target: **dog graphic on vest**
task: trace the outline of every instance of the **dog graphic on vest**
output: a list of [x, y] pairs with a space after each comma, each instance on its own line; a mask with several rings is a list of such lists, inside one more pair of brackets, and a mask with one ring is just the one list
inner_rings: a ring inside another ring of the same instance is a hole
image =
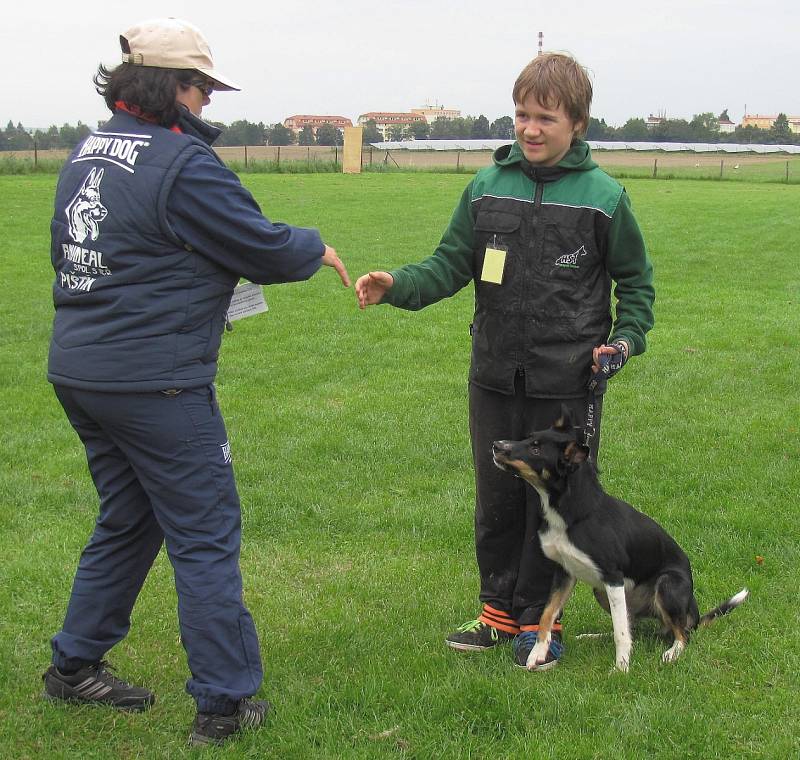
[[570, 254], [565, 254], [559, 257], [555, 262], [555, 266], [566, 268], [575, 269], [579, 268], [578, 258], [587, 255], [587, 251], [585, 250], [585, 246], [582, 245], [578, 250]]
[[66, 208], [65, 212], [69, 223], [69, 234], [76, 243], [83, 243], [87, 237], [94, 241], [99, 237], [99, 229], [98, 224], [107, 216], [108, 210], [101, 202], [99, 187], [103, 177], [104, 169], [92, 169], [84, 181], [79, 191]]

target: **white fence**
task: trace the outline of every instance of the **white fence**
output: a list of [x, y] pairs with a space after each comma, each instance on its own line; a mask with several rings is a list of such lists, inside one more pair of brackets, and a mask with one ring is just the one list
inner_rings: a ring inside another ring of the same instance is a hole
[[[637, 151], [692, 152], [700, 153], [709, 152], [766, 154], [773, 153], [800, 154], [800, 145], [773, 145], [751, 144], [715, 143], [634, 142], [613, 141], [587, 141], [593, 151], [616, 151], [628, 150]], [[482, 140], [452, 140], [417, 140], [371, 143], [374, 148], [385, 150], [408, 150], [467, 151], [494, 150], [512, 141], [490, 139]]]

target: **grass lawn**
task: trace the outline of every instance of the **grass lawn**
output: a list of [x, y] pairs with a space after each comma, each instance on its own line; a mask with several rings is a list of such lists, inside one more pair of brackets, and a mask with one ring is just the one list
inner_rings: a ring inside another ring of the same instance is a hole
[[[798, 185], [626, 180], [657, 269], [657, 321], [648, 350], [613, 380], [604, 412], [601, 476], [608, 489], [662, 522], [693, 559], [697, 597], [703, 612], [746, 585], [753, 592], [746, 605], [695, 636], [685, 655], [673, 666], [660, 664], [663, 645], [646, 625], [634, 645], [630, 674], [614, 673], [612, 639], [574, 639], [580, 632], [611, 631], [611, 621], [580, 586], [565, 616], [566, 655], [555, 671], [534, 675], [513, 667], [509, 648], [471, 656], [449, 651], [442, 638], [478, 611], [472, 526], [473, 492], [466, 413], [472, 289], [416, 314], [379, 306], [362, 313], [330, 269], [306, 283], [265, 288], [270, 312], [237, 323], [224, 339], [218, 383], [242, 499], [244, 527], [242, 559], [246, 599], [261, 637], [266, 676], [261, 694], [276, 706], [270, 726], [212, 754], [240, 758], [790, 758], [800, 756], [800, 629], [798, 618], [800, 457], [797, 389], [800, 304]], [[49, 661], [49, 638], [61, 624], [77, 559], [93, 525], [97, 501], [80, 446], [44, 377], [51, 318], [49, 232], [54, 176], [0, 176], [2, 364], [2, 506], [0, 513], [0, 758], [167, 758], [193, 755], [185, 746], [194, 705], [182, 688], [188, 674], [178, 634], [171, 568], [162, 552], [136, 605], [130, 636], [109, 654], [122, 676], [156, 691], [157, 705], [145, 715], [52, 705], [42, 700], [40, 675]], [[354, 275], [419, 259], [432, 251], [469, 176], [417, 173], [360, 175], [247, 175], [244, 179], [271, 218], [320, 228]]]
[[800, 180], [800, 156], [792, 154], [706, 153], [651, 151], [595, 151], [592, 156], [604, 170], [617, 178], [652, 178], [653, 174], [662, 179], [688, 179], [738, 181], [749, 183], [760, 182], [797, 184]]

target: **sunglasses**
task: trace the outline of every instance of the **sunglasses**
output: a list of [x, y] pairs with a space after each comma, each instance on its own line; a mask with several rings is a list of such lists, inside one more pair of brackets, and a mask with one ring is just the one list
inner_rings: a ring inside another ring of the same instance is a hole
[[189, 86], [193, 86], [197, 88], [202, 92], [205, 97], [210, 97], [214, 90], [214, 83], [208, 80], [193, 80], [189, 82]]

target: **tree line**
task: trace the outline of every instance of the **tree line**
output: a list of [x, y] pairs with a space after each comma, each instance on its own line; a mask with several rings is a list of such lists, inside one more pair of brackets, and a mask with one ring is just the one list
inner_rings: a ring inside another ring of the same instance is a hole
[[[709, 112], [695, 115], [690, 121], [682, 119], [665, 119], [655, 126], [648, 126], [643, 118], [631, 118], [621, 127], [609, 127], [603, 119], [591, 118], [585, 139], [595, 141], [704, 142], [708, 143], [727, 142], [750, 144], [800, 144], [800, 135], [791, 132], [786, 114], [780, 113], [770, 129], [737, 126], [733, 133], [719, 132], [719, 122], [729, 119], [726, 109], [718, 117]], [[220, 122], [210, 122], [223, 130], [215, 146], [269, 145], [334, 146], [343, 144], [343, 131], [330, 124], [321, 125], [315, 131], [308, 125], [297, 134], [280, 123], [269, 125], [238, 120], [228, 125]], [[491, 122], [483, 115], [450, 119], [438, 118], [431, 124], [423, 121], [407, 125], [396, 125], [389, 128], [386, 138], [393, 141], [435, 139], [513, 139], [514, 120], [508, 115]], [[15, 151], [39, 149], [72, 149], [93, 130], [79, 121], [77, 125], [50, 126], [48, 130], [37, 130], [32, 134], [20, 124], [9, 121], [5, 129], [0, 129], [0, 151]], [[365, 144], [383, 141], [384, 137], [374, 121], [367, 121], [364, 127], [363, 140]]]
[[767, 144], [800, 144], [800, 134], [792, 133], [786, 114], [782, 113], [778, 115], [772, 127], [768, 129], [738, 125], [733, 132], [719, 132], [719, 121], [729, 121], [727, 109], [717, 116], [710, 112], [695, 115], [690, 121], [682, 119], [665, 119], [655, 126], [648, 126], [643, 118], [631, 118], [622, 127], [610, 127], [602, 120], [591, 118], [586, 136], [586, 140], [599, 141], [706, 143]]
[[54, 125], [46, 130], [37, 130], [32, 136], [19, 122], [16, 126], [10, 120], [5, 130], [0, 129], [0, 151], [22, 151], [37, 148], [44, 150], [54, 148], [63, 148], [72, 149], [92, 132], [91, 128], [79, 121], [76, 127], [65, 123], [61, 128]]

